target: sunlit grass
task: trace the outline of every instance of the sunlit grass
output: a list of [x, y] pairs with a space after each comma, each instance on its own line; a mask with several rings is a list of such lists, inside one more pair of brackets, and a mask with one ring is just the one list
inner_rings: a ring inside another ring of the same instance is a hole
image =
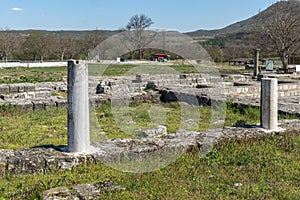
[[[89, 64], [89, 76], [120, 76], [127, 75], [144, 74], [142, 73], [148, 74], [150, 73], [155, 74], [159, 73], [172, 74], [183, 74], [198, 73], [217, 72], [221, 73], [230, 74], [248, 72], [241, 67], [237, 66], [230, 66], [226, 64], [217, 64], [214, 68], [208, 67], [194, 66], [190, 64], [158, 65], [146, 65], [120, 64], [112, 64], [108, 65], [100, 64]], [[53, 82], [66, 81], [67, 71], [67, 67], [46, 67], [32, 68], [18, 67], [16, 68], [6, 68], [0, 69], [1, 73], [0, 84], [24, 83], [27, 82], [33, 83], [40, 82]], [[156, 70], [152, 73], [151, 68]], [[143, 70], [139, 72], [139, 68]]]
[[[97, 141], [99, 132], [105, 132], [105, 138], [140, 138], [142, 130], [147, 130], [155, 128], [160, 125], [166, 126], [168, 133], [175, 133], [179, 130], [200, 131], [210, 128], [212, 109], [208, 106], [199, 107], [176, 103], [161, 103], [157, 104], [135, 103], [129, 104], [128, 107], [115, 107], [111, 103], [107, 103], [91, 110], [91, 136], [94, 141]], [[10, 106], [2, 106], [0, 111], [0, 148], [5, 149], [17, 149], [50, 144], [61, 145], [67, 143], [67, 110], [64, 108], [60, 108], [38, 111], [26, 111]], [[239, 106], [231, 103], [227, 103], [227, 109], [225, 121], [225, 126], [237, 126], [246, 124], [250, 124], [254, 125], [259, 123], [259, 109], [248, 106]], [[280, 115], [280, 118], [296, 118], [298, 116]]]
[[35, 175], [27, 175], [12, 177], [7, 177], [0, 180], [0, 196], [9, 199], [40, 199], [43, 191], [56, 187], [65, 186], [70, 188], [74, 185], [88, 183], [94, 183], [107, 180], [111, 180], [125, 189], [125, 191], [112, 193], [110, 192], [101, 194], [103, 199], [250, 199], [299, 199], [300, 195], [299, 188], [300, 166], [299, 168], [300, 156], [300, 137], [298, 132], [273, 136], [259, 137], [248, 140], [235, 140], [225, 141], [216, 145], [212, 151], [201, 159], [197, 150], [193, 150], [186, 153], [175, 162], [165, 168], [152, 172], [140, 174], [131, 174], [115, 170], [103, 164], [85, 167], [78, 167], [70, 171], [54, 171], [50, 173]]
[[[61, 186], [71, 187], [77, 184], [90, 183], [95, 183], [100, 181], [111, 180], [125, 188], [125, 191], [113, 193], [109, 192], [103, 194], [102, 199], [228, 199], [260, 199], [264, 198], [275, 199], [296, 199], [300, 198], [299, 187], [300, 169], [299, 165], [300, 159], [300, 139], [299, 132], [289, 132], [275, 136], [256, 137], [248, 140], [236, 139], [220, 142], [206, 155], [200, 157], [199, 152], [195, 149], [186, 153], [175, 162], [165, 168], [152, 172], [140, 174], [131, 174], [115, 170], [103, 164], [98, 164], [86, 167], [78, 167], [70, 171], [53, 171], [49, 173], [32, 175], [8, 176], [0, 180], [0, 197], [7, 199], [41, 199], [42, 192], [48, 189]], [[67, 110], [63, 108], [32, 112], [27, 112], [9, 106], [1, 107], [0, 124], [0, 138], [1, 148], [18, 149], [51, 144], [57, 145], [66, 144], [67, 128]], [[128, 117], [136, 127], [154, 127], [164, 122], [168, 129], [169, 133], [173, 133], [180, 128], [181, 112], [179, 103], [155, 104], [133, 103], [128, 106], [127, 112], [122, 111], [121, 114]], [[93, 120], [97, 123], [101, 130], [106, 132], [106, 138], [117, 138], [138, 137], [135, 135], [124, 132], [114, 119], [114, 114], [111, 103], [107, 103], [95, 109], [96, 116]], [[250, 106], [237, 106], [231, 103], [227, 103], [227, 113], [225, 125], [236, 125], [240, 123], [256, 123], [258, 119], [258, 109]], [[200, 118], [197, 124], [192, 126], [198, 130], [206, 129], [209, 125], [211, 111], [209, 106], [204, 107], [193, 107], [194, 112], [200, 112]], [[92, 141], [99, 139], [96, 135], [92, 135]]]
[[13, 68], [6, 68], [0, 69], [1, 74], [0, 83], [1, 84], [25, 83], [47, 82], [56, 82], [65, 81], [67, 74], [67, 68], [65, 67], [55, 67], [35, 68], [15, 67]]
[[62, 108], [59, 108], [42, 111], [34, 111], [27, 112], [23, 110], [16, 108], [6, 108], [6, 109], [2, 107], [2, 111], [0, 114], [0, 149], [14, 149], [27, 148], [37, 146], [50, 144], [59, 145], [67, 143], [67, 120], [66, 109]]

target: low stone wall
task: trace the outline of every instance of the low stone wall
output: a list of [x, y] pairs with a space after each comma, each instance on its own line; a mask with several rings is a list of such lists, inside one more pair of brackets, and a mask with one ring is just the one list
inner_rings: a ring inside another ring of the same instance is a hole
[[4, 84], [0, 85], [0, 105], [15, 105], [27, 110], [38, 110], [51, 108], [56, 107], [63, 107], [67, 105], [67, 99], [61, 96], [52, 96], [53, 92], [67, 92], [67, 84], [63, 82], [52, 83], [51, 81], [47, 83], [36, 83], [8, 84]]
[[[221, 78], [217, 75], [199, 74], [164, 74], [162, 75], [138, 75], [135, 77], [101, 77], [103, 78], [93, 77], [89, 77], [89, 91], [90, 101], [92, 105], [99, 105], [119, 96], [136, 101], [148, 102], [151, 100], [156, 101], [153, 96], [164, 101], [176, 101], [179, 99], [188, 103], [204, 105], [210, 104], [212, 98], [219, 100], [225, 99], [244, 104], [259, 105], [260, 97], [260, 82], [254, 81], [250, 76], [236, 75], [228, 75]], [[32, 110], [38, 110], [61, 106], [66, 106], [67, 102], [66, 97], [54, 96], [53, 93], [62, 92], [67, 92], [67, 83], [61, 82], [55, 83], [44, 83], [4, 84], [0, 85], [0, 105], [8, 104], [17, 105], [25, 109]], [[300, 110], [298, 98], [300, 97], [300, 86], [299, 81], [290, 80], [279, 81], [278, 91], [279, 101], [279, 110], [283, 112]], [[287, 98], [296, 100], [284, 105]], [[150, 92], [152, 90], [155, 92]]]
[[[174, 134], [163, 134], [160, 138], [156, 137], [149, 137], [138, 139], [110, 139], [104, 140], [100, 143], [93, 143], [94, 148], [93, 153], [87, 154], [76, 154], [66, 153], [62, 151], [67, 148], [64, 146], [56, 147], [52, 145], [19, 150], [0, 150], [0, 178], [7, 176], [27, 174], [45, 173], [55, 169], [60, 170], [69, 170], [81, 165], [86, 166], [104, 162], [103, 161], [113, 158], [116, 162], [121, 161], [128, 156], [136, 154], [135, 159], [145, 159], [144, 155], [150, 152], [160, 151], [161, 149], [165, 149], [167, 151], [171, 149], [176, 150], [187, 150], [191, 148], [200, 148], [209, 143], [206, 142], [215, 142], [218, 140], [242, 138], [240, 139], [246, 139], [259, 136], [278, 134], [278, 131], [267, 131], [258, 127], [252, 126], [254, 127], [226, 127], [222, 129], [218, 129], [199, 132], [195, 132], [179, 131]], [[300, 125], [300, 120], [283, 120], [279, 122], [279, 126], [289, 131], [297, 131], [299, 135]]]

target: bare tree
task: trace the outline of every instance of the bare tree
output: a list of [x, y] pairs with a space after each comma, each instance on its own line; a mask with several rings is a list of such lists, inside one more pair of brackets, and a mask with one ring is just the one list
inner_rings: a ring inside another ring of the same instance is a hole
[[71, 59], [77, 54], [78, 54], [78, 50], [80, 48], [75, 46], [80, 46], [75, 44], [79, 43], [75, 41], [77, 40], [69, 36], [65, 36], [58, 34], [56, 34], [49, 37], [48, 38], [49, 42], [50, 40], [49, 52], [52, 58], [60, 60]]
[[[273, 5], [274, 9], [273, 14], [262, 26], [263, 40], [263, 45], [272, 51], [272, 50], [276, 52], [280, 58], [284, 70], [287, 71], [288, 67], [288, 61], [291, 55], [296, 52], [299, 47], [300, 37], [300, 20], [299, 16], [300, 6], [299, 2], [295, 1], [287, 1], [289, 2], [279, 2]], [[282, 6], [282, 3], [288, 4], [286, 6]]]
[[49, 43], [47, 37], [47, 35], [39, 31], [32, 31], [26, 38], [25, 43], [24, 41], [23, 47], [24, 51], [25, 51], [33, 56], [34, 61], [36, 61], [38, 57], [42, 63], [44, 58], [49, 49]]
[[67, 40], [64, 40], [65, 44], [65, 47], [64, 45], [66, 52], [65, 50], [65, 54], [64, 54], [67, 59], [81, 59], [80, 55], [81, 51], [80, 43], [77, 38], [72, 37], [71, 37], [64, 38]]
[[0, 56], [1, 60], [7, 62], [9, 56], [12, 54], [19, 48], [22, 41], [21, 36], [8, 30], [3, 30], [1, 31], [0, 32]]
[[124, 35], [124, 40], [128, 41], [134, 45], [134, 49], [137, 49], [139, 52], [139, 59], [143, 58], [142, 52], [145, 47], [152, 41], [155, 36], [155, 33], [149, 34], [150, 33], [145, 34], [145, 30], [155, 23], [151, 20], [151, 18], [143, 14], [139, 15], [137, 14], [133, 16], [132, 16], [126, 26], [126, 30], [127, 30]]
[[96, 29], [95, 31], [92, 31], [87, 34], [82, 38], [81, 39], [81, 43], [82, 43], [81, 47], [81, 51], [86, 58], [89, 58], [89, 54], [90, 50], [92, 50], [96, 48], [103, 40], [104, 42], [105, 37], [100, 31]]

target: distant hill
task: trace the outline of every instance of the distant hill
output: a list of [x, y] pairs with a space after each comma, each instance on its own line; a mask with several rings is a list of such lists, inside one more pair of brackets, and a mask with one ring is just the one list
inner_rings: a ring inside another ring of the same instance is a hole
[[264, 21], [270, 18], [276, 12], [285, 12], [290, 9], [291, 9], [291, 6], [295, 6], [294, 2], [296, 5], [300, 10], [300, 1], [290, 0], [288, 1], [281, 1], [274, 4], [269, 7], [265, 10], [254, 16], [250, 18], [233, 24], [221, 29], [211, 30], [199, 30], [192, 32], [185, 33], [189, 36], [192, 37], [212, 37], [220, 35], [231, 34], [233, 34], [241, 32], [249, 32]]
[[[213, 37], [222, 35], [242, 33], [249, 32], [264, 21], [271, 17], [276, 12], [284, 12], [288, 10], [295, 5], [300, 8], [300, 1], [292, 0], [286, 1], [281, 1], [274, 4], [258, 14], [250, 18], [233, 24], [228, 26], [221, 29], [209, 30], [200, 30], [184, 33], [187, 35], [194, 38]], [[79, 37], [83, 36], [87, 34], [96, 31], [94, 30], [81, 30], [83, 31], [75, 30], [56, 30], [54, 31], [38, 30], [47, 33], [53, 33], [66, 36]], [[97, 30], [100, 34], [107, 37], [111, 36], [120, 32], [119, 30]], [[28, 35], [32, 30], [11, 30], [12, 32], [16, 32], [20, 33], [24, 35]]]

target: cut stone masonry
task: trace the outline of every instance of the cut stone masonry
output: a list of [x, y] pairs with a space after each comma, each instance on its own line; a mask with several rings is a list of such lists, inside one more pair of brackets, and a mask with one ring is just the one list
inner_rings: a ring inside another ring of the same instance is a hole
[[[204, 105], [210, 103], [211, 99], [226, 99], [241, 104], [250, 104], [254, 106], [259, 106], [260, 96], [260, 82], [253, 80], [251, 76], [243, 75], [229, 75], [201, 74], [164, 74], [162, 75], [140, 75], [125, 77], [89, 77], [89, 96], [91, 104], [96, 105], [102, 104], [110, 100], [112, 96], [117, 96], [118, 92], [132, 100], [150, 101], [148, 95], [157, 96], [166, 101], [175, 101], [179, 98], [188, 103]], [[28, 110], [35, 110], [46, 109], [56, 107], [66, 107], [68, 99], [64, 96], [57, 96], [60, 92], [63, 93], [67, 92], [67, 83], [63, 82], [57, 82], [55, 83], [44, 83], [4, 84], [0, 85], [0, 105], [8, 104], [17, 105]], [[300, 87], [299, 80], [288, 78], [279, 78], [278, 92], [279, 102], [279, 112], [300, 113]], [[194, 101], [198, 98], [198, 102]]]

